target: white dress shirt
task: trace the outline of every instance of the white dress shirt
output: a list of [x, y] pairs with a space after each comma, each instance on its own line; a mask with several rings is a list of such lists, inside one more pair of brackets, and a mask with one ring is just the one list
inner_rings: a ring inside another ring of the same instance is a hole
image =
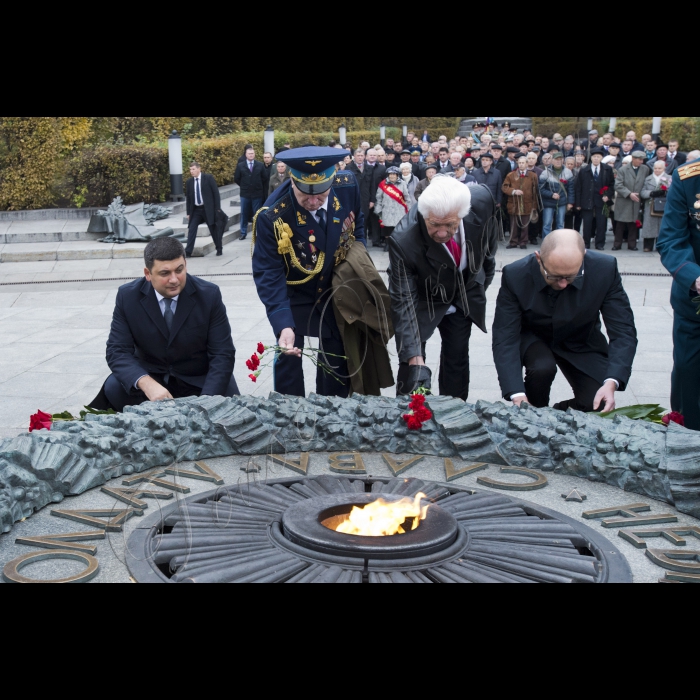
[[[154, 289], [156, 296], [162, 315], [165, 316], [166, 306], [164, 302], [165, 297], [158, 292]], [[172, 299], [171, 309], [174, 315], [175, 315], [179, 298], [179, 295]], [[135, 389], [138, 389], [138, 385], [141, 379], [149, 375], [145, 374], [139, 378], [134, 385]]]
[[[328, 215], [328, 208], [329, 204], [330, 196], [318, 210], [314, 212], [310, 212], [316, 222], [319, 223], [319, 215], [318, 213], [321, 209], [326, 211]], [[326, 218], [328, 226], [328, 216], [327, 214]]]

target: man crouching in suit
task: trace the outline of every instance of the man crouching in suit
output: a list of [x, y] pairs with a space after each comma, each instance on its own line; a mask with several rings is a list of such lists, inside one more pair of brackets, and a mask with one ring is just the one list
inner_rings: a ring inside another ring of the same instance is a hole
[[106, 381], [100, 394], [90, 407], [100, 410], [112, 409], [121, 413], [127, 406], [139, 405], [148, 401], [162, 401], [194, 396], [232, 396], [240, 394], [233, 375], [235, 355], [230, 326], [220, 290], [217, 286], [187, 274], [187, 263], [183, 246], [174, 238], [160, 238], [149, 243], [145, 250], [145, 277], [119, 288], [111, 330], [107, 345], [107, 362], [113, 374]]
[[[561, 230], [548, 235], [540, 252], [505, 267], [496, 312], [493, 334], [494, 358], [504, 398], [519, 406], [524, 402], [539, 409], [549, 405], [551, 388], [559, 368], [573, 389], [575, 398], [553, 407], [565, 411], [569, 408], [584, 412], [615, 410], [615, 391], [624, 391], [630, 378], [638, 344], [633, 312], [614, 258], [598, 252], [587, 252], [581, 235], [573, 230]], [[601, 331], [601, 314], [605, 324], [609, 341]], [[523, 382], [523, 366], [527, 376]]]

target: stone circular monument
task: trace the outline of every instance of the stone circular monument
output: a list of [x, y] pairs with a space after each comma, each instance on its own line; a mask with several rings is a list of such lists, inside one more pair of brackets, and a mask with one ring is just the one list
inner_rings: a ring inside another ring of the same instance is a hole
[[[412, 479], [352, 479], [344, 477], [321, 476], [317, 478], [276, 480], [250, 487], [235, 486], [216, 490], [168, 507], [144, 521], [129, 540], [127, 564], [135, 580], [142, 583], [632, 583], [632, 574], [622, 554], [594, 530], [551, 510], [501, 495]], [[420, 495], [425, 494], [424, 504], [430, 504], [426, 518], [414, 531], [385, 537], [368, 537], [338, 533], [324, 523], [381, 499], [390, 503]]]

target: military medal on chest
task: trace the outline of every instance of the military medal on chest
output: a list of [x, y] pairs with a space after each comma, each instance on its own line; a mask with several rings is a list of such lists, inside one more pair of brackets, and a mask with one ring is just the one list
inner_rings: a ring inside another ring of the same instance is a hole
[[694, 203], [694, 208], [696, 212], [693, 218], [696, 220], [697, 224], [696, 224], [698, 229], [700, 230], [700, 194], [699, 194], [695, 196], [697, 200], [695, 204]]

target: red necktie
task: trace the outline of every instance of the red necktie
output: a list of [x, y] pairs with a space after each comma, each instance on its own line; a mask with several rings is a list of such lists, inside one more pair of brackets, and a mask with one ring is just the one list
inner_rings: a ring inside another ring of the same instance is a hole
[[460, 267], [462, 254], [460, 245], [453, 239], [446, 244], [450, 252], [456, 263], [457, 267]]

